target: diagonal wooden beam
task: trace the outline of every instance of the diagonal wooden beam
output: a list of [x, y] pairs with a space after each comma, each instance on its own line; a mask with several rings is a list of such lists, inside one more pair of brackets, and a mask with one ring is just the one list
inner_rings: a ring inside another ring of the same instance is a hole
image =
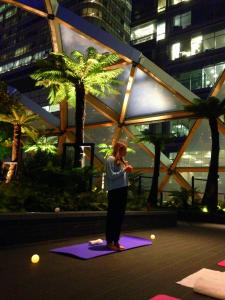
[[86, 101], [90, 104], [99, 112], [106, 117], [112, 121], [117, 123], [119, 119], [119, 117], [113, 110], [98, 99], [94, 96], [90, 94], [88, 94], [84, 97], [86, 97]]
[[225, 69], [218, 78], [212, 89], [210, 93], [210, 96], [212, 96], [216, 97], [220, 91], [224, 83], [225, 79]]
[[103, 127], [110, 127], [114, 126], [114, 123], [112, 122], [106, 122], [102, 123], [97, 123], [85, 124], [85, 130], [86, 128], [89, 129], [93, 129]]
[[168, 173], [166, 174], [165, 175], [161, 181], [159, 185], [159, 189], [158, 187], [159, 192], [162, 192], [164, 188], [168, 182], [170, 177], [170, 176]]
[[50, 0], [44, 0], [47, 13], [48, 22], [51, 34], [52, 45], [54, 53], [55, 52], [62, 52], [62, 50], [63, 50], [61, 37], [60, 30], [58, 22], [56, 22], [55, 17], [55, 10], [57, 5], [53, 6], [53, 4], [54, 2]]
[[42, 17], [46, 17], [47, 15], [47, 13], [41, 10], [31, 7], [28, 5], [24, 4], [19, 1], [9, 0], [1, 0], [1, 2], [7, 3], [14, 6], [18, 7], [31, 13], [33, 13], [37, 15]]
[[136, 118], [125, 119], [124, 124], [126, 125], [141, 124], [148, 123], [153, 123], [165, 121], [171, 121], [169, 120], [188, 118], [190, 117], [194, 114], [192, 113], [181, 111], [175, 111], [177, 112], [173, 112], [155, 115]]
[[188, 190], [191, 190], [192, 188], [192, 187], [184, 178], [179, 172], [175, 171], [173, 174], [174, 178], [180, 186]]
[[122, 126], [117, 126], [115, 129], [115, 130], [112, 137], [112, 145], [116, 145], [115, 144], [120, 138], [122, 134], [123, 128]]
[[224, 136], [225, 134], [225, 124], [219, 119], [217, 119], [218, 123], [218, 128], [219, 132], [221, 132]]
[[170, 170], [174, 170], [176, 167], [179, 161], [185, 150], [186, 150], [190, 143], [195, 133], [200, 126], [202, 121], [203, 120], [199, 119], [195, 121], [189, 133], [181, 147], [177, 154], [175, 159], [172, 164], [170, 168]]
[[125, 61], [121, 59], [120, 61], [110, 66], [105, 67], [104, 70], [113, 70], [119, 68], [124, 68], [132, 63]]
[[129, 77], [125, 94], [124, 98], [121, 112], [119, 121], [121, 125], [122, 123], [123, 125], [124, 121], [128, 105], [129, 98], [131, 93], [131, 89], [134, 81], [134, 78], [136, 69], [135, 65], [132, 65]]

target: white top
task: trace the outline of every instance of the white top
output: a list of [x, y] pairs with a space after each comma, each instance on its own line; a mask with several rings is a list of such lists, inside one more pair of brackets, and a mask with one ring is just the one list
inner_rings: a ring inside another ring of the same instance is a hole
[[125, 172], [123, 167], [120, 163], [120, 165], [118, 165], [115, 163], [115, 159], [113, 156], [109, 156], [106, 161], [106, 187], [108, 191], [128, 186], [128, 177], [127, 172]]

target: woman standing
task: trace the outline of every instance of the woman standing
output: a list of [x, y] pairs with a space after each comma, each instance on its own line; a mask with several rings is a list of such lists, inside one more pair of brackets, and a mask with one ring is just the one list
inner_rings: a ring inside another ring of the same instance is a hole
[[120, 233], [126, 207], [127, 197], [128, 177], [128, 173], [132, 172], [133, 167], [127, 163], [124, 159], [127, 152], [127, 147], [125, 143], [121, 142], [117, 142], [113, 147], [113, 151], [112, 155], [107, 158], [106, 165], [106, 181], [108, 193], [108, 207], [106, 223], [106, 236], [107, 246], [110, 250], [121, 251], [125, 249], [125, 247], [119, 244]]

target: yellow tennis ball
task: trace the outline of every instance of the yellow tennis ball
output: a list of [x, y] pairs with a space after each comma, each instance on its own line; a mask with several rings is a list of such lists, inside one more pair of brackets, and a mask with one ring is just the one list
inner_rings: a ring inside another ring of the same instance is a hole
[[150, 237], [152, 240], [155, 239], [155, 235], [153, 234], [152, 233]]
[[38, 254], [34, 254], [33, 256], [32, 254], [31, 261], [31, 262], [35, 264], [39, 262], [40, 258]]

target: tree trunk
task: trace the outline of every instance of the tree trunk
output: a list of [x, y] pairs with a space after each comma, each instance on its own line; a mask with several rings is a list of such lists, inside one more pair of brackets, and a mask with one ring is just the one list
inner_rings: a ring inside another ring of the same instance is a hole
[[217, 210], [218, 200], [218, 173], [219, 153], [220, 149], [219, 140], [219, 135], [217, 119], [215, 118], [210, 118], [209, 120], [209, 124], [211, 131], [212, 146], [211, 147], [211, 157], [208, 175], [204, 194], [202, 199], [202, 203], [205, 204], [210, 212], [213, 212]]
[[158, 182], [160, 166], [160, 154], [161, 156], [160, 147], [160, 143], [156, 143], [154, 144], [155, 148], [155, 153], [154, 166], [154, 170], [153, 174], [152, 183], [149, 195], [147, 202], [147, 207], [148, 211], [151, 207], [157, 207], [158, 195]]
[[8, 172], [7, 171], [6, 179], [6, 183], [9, 183], [12, 179], [16, 172], [16, 168], [18, 168], [19, 155], [20, 151], [21, 135], [21, 125], [17, 124], [15, 125], [14, 126], [13, 138], [12, 151], [12, 157]]
[[78, 84], [76, 84], [76, 107], [75, 116], [76, 120], [75, 125], [76, 125], [75, 142], [75, 152], [74, 167], [81, 167], [81, 162], [83, 154], [82, 148], [80, 147], [82, 143], [83, 145], [84, 139], [84, 113], [85, 106], [84, 108], [85, 96], [85, 90], [83, 82]]

